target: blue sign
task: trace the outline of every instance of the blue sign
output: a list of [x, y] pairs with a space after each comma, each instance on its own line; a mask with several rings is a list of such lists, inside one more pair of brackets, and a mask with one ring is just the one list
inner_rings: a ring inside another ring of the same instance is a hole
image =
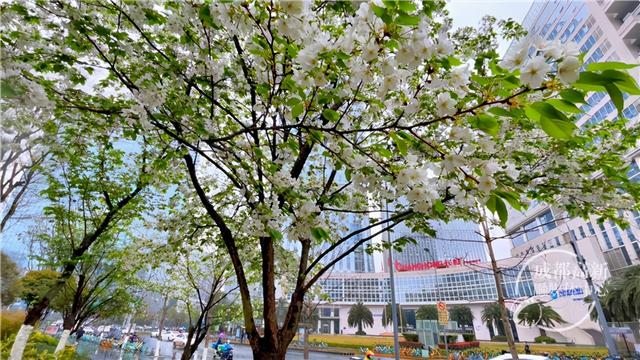
[[584, 290], [581, 288], [575, 288], [573, 289], [569, 289], [553, 290], [550, 292], [550, 296], [552, 300], [559, 299], [557, 298], [569, 296], [584, 295]]

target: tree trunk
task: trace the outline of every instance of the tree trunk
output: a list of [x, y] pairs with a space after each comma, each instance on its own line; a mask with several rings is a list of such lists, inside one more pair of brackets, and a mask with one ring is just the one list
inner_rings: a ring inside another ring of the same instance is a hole
[[63, 320], [63, 332], [55, 349], [54, 353], [58, 353], [58, 352], [63, 350], [67, 342], [73, 328], [75, 324], [75, 317], [70, 313], [65, 316]]
[[512, 360], [519, 360], [519, 359], [508, 317], [502, 285], [502, 275], [497, 263], [493, 249], [492, 240], [486, 219], [482, 221], [482, 226], [484, 239], [487, 245], [495, 281], [500, 309], [501, 320], [504, 330], [510, 352], [512, 356]]
[[547, 335], [546, 330], [542, 328], [539, 328], [540, 336], [544, 336], [546, 337]]
[[167, 312], [168, 308], [167, 307], [168, 296], [166, 294], [163, 301], [162, 311], [161, 312], [161, 317], [159, 323], [158, 340], [162, 340], [162, 333]]
[[307, 326], [305, 326], [304, 330], [303, 341], [304, 347], [303, 358], [304, 360], [308, 360], [309, 358], [309, 348], [308, 337], [309, 327]]
[[30, 325], [22, 324], [17, 334], [13, 345], [11, 351], [10, 355], [9, 360], [22, 360], [24, 350], [26, 346], [28, 340], [32, 332], [33, 332], [34, 326]]

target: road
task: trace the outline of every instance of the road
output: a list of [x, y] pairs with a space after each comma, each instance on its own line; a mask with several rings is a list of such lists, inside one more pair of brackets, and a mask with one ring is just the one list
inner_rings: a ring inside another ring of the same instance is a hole
[[[96, 345], [84, 342], [78, 347], [78, 352], [89, 357], [93, 360], [154, 360], [153, 355], [122, 353], [117, 350], [106, 350], [98, 349]], [[172, 342], [161, 342], [160, 353], [158, 360], [180, 359], [181, 354], [181, 350], [173, 349]], [[254, 360], [249, 345], [236, 345], [234, 347], [234, 360]], [[310, 360], [349, 360], [349, 355], [342, 355], [310, 351]], [[289, 350], [286, 357], [287, 360], [303, 360], [303, 352], [300, 350]], [[203, 360], [202, 353], [205, 345], [201, 345], [198, 350], [197, 360]], [[207, 360], [213, 360], [213, 351], [209, 348], [208, 353]], [[153, 349], [155, 345], [150, 343], [148, 348]]]

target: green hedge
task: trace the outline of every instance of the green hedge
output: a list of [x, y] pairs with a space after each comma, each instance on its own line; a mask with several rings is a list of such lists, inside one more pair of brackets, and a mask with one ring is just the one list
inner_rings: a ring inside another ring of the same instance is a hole
[[413, 342], [417, 342], [419, 341], [419, 337], [418, 334], [412, 333], [404, 333], [402, 334], [406, 341]]
[[464, 341], [467, 342], [475, 341], [476, 339], [475, 334], [471, 333], [464, 333], [466, 334], [462, 334]]
[[[82, 357], [76, 354], [74, 346], [67, 346], [63, 351], [54, 356], [54, 351], [59, 339], [57, 339], [38, 331], [34, 331], [28, 341], [23, 355], [23, 359], [54, 360], [87, 360], [88, 358]], [[1, 340], [0, 341], [0, 348], [1, 358], [4, 359], [8, 358], [10, 354], [11, 348], [15, 339], [15, 334], [13, 334]]]
[[491, 341], [498, 342], [506, 342], [507, 340], [506, 336], [502, 335], [497, 335], [492, 337]]
[[552, 344], [556, 343], [556, 340], [553, 338], [546, 336], [537, 336], [539, 337], [535, 337], [534, 340], [537, 343], [543, 343]]

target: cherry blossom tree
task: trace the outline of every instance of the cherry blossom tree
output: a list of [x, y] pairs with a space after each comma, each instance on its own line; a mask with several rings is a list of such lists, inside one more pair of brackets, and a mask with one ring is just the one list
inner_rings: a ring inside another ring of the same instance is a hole
[[[526, 37], [511, 56], [500, 61], [493, 45], [498, 36], [517, 37], [513, 23], [485, 23], [492, 31], [469, 32], [466, 37], [452, 35], [443, 1], [311, 2], [235, 2], [63, 1], [3, 4], [3, 69], [14, 83], [23, 84], [52, 103], [56, 111], [79, 115], [98, 114], [106, 117], [110, 126], [124, 128], [129, 138], [154, 137], [177, 150], [204, 214], [210, 218], [232, 264], [241, 297], [245, 325], [256, 359], [283, 359], [297, 328], [305, 295], [334, 265], [359, 246], [404, 221], [417, 232], [432, 232], [426, 220], [481, 219], [475, 203], [479, 201], [506, 223], [508, 206], [519, 207], [531, 199], [547, 202], [579, 217], [594, 214], [619, 221], [616, 210], [638, 208], [639, 187], [626, 180], [624, 154], [637, 143], [638, 130], [622, 118], [623, 93], [640, 94], [634, 78], [625, 71], [634, 66], [620, 63], [589, 64], [584, 70], [578, 48]], [[588, 91], [607, 91], [620, 114], [618, 120], [580, 127], [574, 123]], [[277, 324], [275, 288], [284, 283], [290, 303], [281, 326]], [[256, 274], [262, 291], [251, 293], [251, 274]], [[264, 318], [264, 333], [258, 333], [255, 316]], [[350, 218], [359, 220], [356, 230], [345, 225]], [[393, 203], [388, 211], [380, 204]]]

